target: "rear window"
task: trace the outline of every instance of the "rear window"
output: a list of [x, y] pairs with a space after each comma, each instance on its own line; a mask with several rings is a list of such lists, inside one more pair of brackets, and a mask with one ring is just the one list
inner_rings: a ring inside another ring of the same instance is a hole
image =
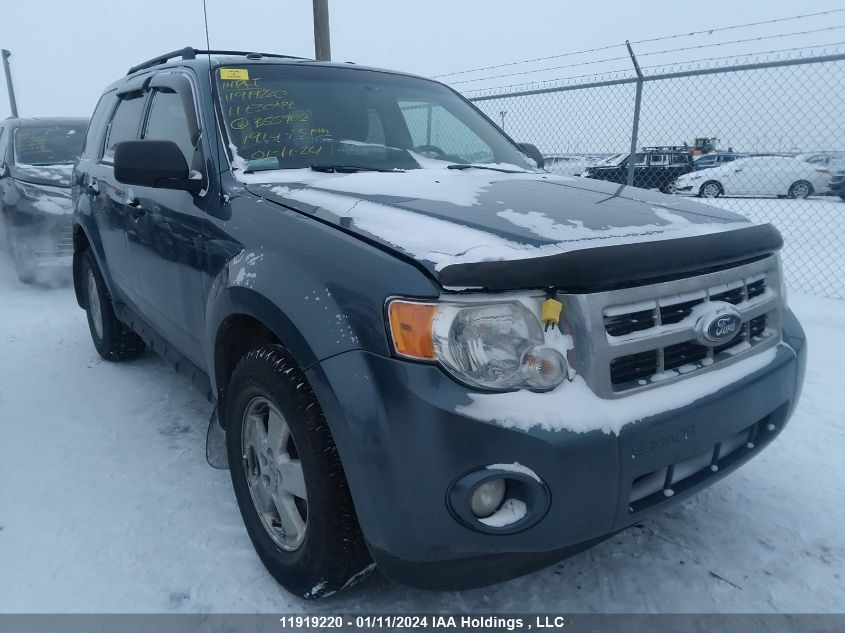
[[71, 126], [45, 126], [17, 128], [14, 137], [14, 145], [15, 163], [19, 165], [44, 165], [71, 164], [75, 163], [81, 153], [86, 129], [85, 124]]

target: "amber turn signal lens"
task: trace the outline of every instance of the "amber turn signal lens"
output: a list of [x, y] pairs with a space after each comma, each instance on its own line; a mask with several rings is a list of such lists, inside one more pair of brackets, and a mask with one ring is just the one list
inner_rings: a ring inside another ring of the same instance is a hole
[[389, 318], [391, 331], [395, 348], [398, 353], [404, 356], [421, 359], [432, 360], [436, 357], [432, 336], [432, 324], [437, 309], [436, 305], [397, 301], [392, 301], [389, 306]]

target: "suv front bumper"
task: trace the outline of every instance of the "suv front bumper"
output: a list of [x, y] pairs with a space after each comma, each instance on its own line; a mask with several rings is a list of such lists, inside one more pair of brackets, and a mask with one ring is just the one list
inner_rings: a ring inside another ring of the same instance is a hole
[[[454, 409], [468, 403], [467, 390], [434, 366], [388, 358], [357, 351], [338, 355], [311, 367], [307, 373], [331, 427], [351, 489], [361, 527], [375, 560], [385, 575], [411, 586], [446, 589], [490, 584], [527, 573], [582, 550], [641, 520], [646, 514], [682, 500], [719, 479], [761, 451], [785, 427], [800, 394], [806, 360], [805, 335], [792, 313], [784, 312], [783, 341], [771, 363], [730, 386], [683, 407], [625, 425], [618, 436], [597, 431], [582, 433], [536, 429], [521, 431], [459, 415]], [[462, 523], [448, 499], [455, 480], [493, 464], [511, 464], [516, 462], [531, 469], [543, 480], [550, 501], [541, 518], [528, 528], [509, 533], [486, 533]], [[671, 467], [675, 473], [669, 494], [664, 492], [666, 472]], [[709, 468], [716, 445], [722, 446], [717, 469]]]

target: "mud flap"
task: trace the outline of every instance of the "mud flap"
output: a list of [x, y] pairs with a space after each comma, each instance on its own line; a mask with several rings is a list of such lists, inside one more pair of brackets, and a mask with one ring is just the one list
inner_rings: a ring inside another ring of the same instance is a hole
[[209, 422], [206, 441], [206, 458], [209, 465], [215, 469], [224, 470], [228, 470], [228, 464], [226, 444], [226, 434], [219, 422], [217, 407], [215, 407], [211, 415]]

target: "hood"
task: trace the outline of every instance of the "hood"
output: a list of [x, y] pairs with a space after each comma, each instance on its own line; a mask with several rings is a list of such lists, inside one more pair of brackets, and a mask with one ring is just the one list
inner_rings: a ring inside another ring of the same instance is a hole
[[11, 168], [12, 175], [15, 179], [34, 184], [46, 185], [69, 188], [71, 183], [70, 179], [73, 169], [73, 165], [66, 164], [46, 165], [14, 164]]
[[[644, 255], [659, 245], [677, 252], [680, 239], [686, 248], [703, 237], [709, 250], [721, 235], [755, 227], [743, 217], [720, 209], [660, 194], [589, 179], [530, 172], [504, 173], [481, 169], [455, 170], [427, 168], [403, 172], [338, 174], [315, 173], [310, 170], [290, 170], [237, 175], [253, 194], [340, 226], [347, 231], [416, 260], [444, 285], [496, 288], [503, 270], [515, 272], [507, 280], [507, 288], [574, 285], [561, 283], [560, 272], [585, 255], [591, 257], [593, 267], [608, 258], [616, 260], [621, 246], [641, 245], [636, 250]], [[696, 265], [703, 269], [718, 263], [699, 249], [694, 249]], [[768, 249], [781, 238], [764, 240]], [[620, 261], [614, 261], [613, 270], [620, 270]], [[672, 264], [668, 255], [663, 257], [664, 264]], [[721, 263], [727, 254], [717, 257]]]

